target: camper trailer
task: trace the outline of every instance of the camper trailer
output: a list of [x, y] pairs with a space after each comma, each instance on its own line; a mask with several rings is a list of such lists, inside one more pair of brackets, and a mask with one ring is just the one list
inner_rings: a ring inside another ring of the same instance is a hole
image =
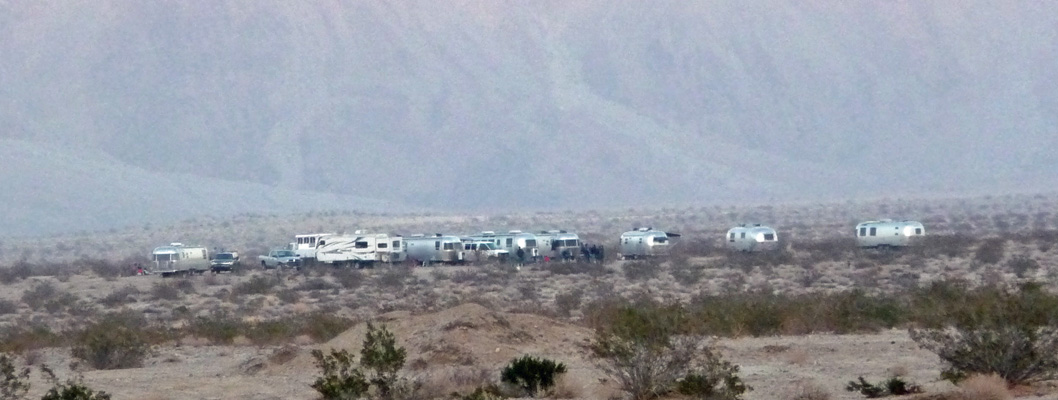
[[311, 234], [303, 234], [295, 235], [294, 242], [291, 243], [290, 248], [301, 259], [303, 263], [311, 265], [315, 262], [317, 248], [321, 239], [336, 235], [333, 233], [315, 233]]
[[855, 232], [857, 239], [858, 246], [865, 248], [890, 247], [902, 247], [910, 245], [916, 241], [916, 237], [924, 235], [925, 233], [923, 225], [919, 222], [915, 221], [897, 221], [885, 219], [887, 220], [871, 221], [863, 222], [857, 225]]
[[407, 258], [420, 262], [424, 265], [436, 263], [458, 264], [465, 261], [462, 241], [459, 236], [445, 235], [439, 233], [431, 236], [420, 234], [413, 235], [405, 238], [404, 242]]
[[757, 251], [775, 250], [779, 247], [778, 240], [778, 236], [776, 230], [770, 227], [759, 224], [744, 224], [739, 226], [732, 228], [726, 233], [726, 242], [729, 247], [735, 250], [748, 252]]
[[523, 262], [535, 259], [539, 256], [538, 241], [536, 235], [518, 230], [512, 230], [506, 233], [498, 233], [491, 231], [484, 231], [478, 234], [467, 236], [473, 240], [490, 241], [496, 245], [498, 249], [506, 250], [512, 258], [517, 256], [519, 248], [522, 250]]
[[542, 231], [536, 235], [539, 249], [542, 256], [548, 257], [553, 260], [576, 260], [581, 254], [579, 236], [575, 233], [563, 230], [552, 230], [548, 231]]
[[374, 234], [365, 234], [357, 231], [352, 235], [330, 235], [318, 238], [315, 252], [316, 262], [340, 266], [353, 265], [359, 267], [369, 267], [378, 262], [385, 263], [392, 263], [404, 261], [406, 255], [403, 244], [402, 236], [382, 233]]
[[181, 243], [172, 243], [166, 246], [162, 246], [155, 248], [152, 252], [151, 257], [154, 264], [154, 268], [153, 273], [160, 274], [164, 277], [175, 275], [189, 275], [195, 273], [202, 273], [210, 269], [210, 261], [207, 248], [203, 246], [187, 246]]
[[621, 234], [619, 246], [621, 259], [659, 256], [667, 254], [669, 249], [672, 244], [672, 239], [680, 236], [679, 234], [669, 233], [647, 227], [635, 229]]

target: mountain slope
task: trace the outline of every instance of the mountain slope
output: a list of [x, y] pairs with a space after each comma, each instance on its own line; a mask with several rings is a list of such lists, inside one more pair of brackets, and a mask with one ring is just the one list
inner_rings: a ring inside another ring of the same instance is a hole
[[[112, 169], [139, 169], [164, 176], [197, 176], [298, 190], [362, 196], [425, 207], [467, 209], [603, 207], [705, 202], [808, 200], [843, 197], [1045, 189], [1058, 178], [1058, 100], [1058, 26], [1058, 9], [1041, 3], [947, 3], [891, 2], [876, 4], [741, 2], [640, 2], [634, 1], [520, 2], [462, 1], [429, 3], [220, 1], [177, 5], [83, 0], [2, 3], [0, 16], [0, 136], [50, 146], [58, 142], [106, 155]], [[4, 158], [3, 168], [18, 168], [13, 159]]]

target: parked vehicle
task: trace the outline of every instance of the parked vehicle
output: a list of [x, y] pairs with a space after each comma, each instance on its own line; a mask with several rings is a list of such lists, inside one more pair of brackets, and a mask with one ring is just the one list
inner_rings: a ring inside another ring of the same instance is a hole
[[494, 242], [487, 240], [480, 240], [467, 237], [462, 238], [464, 255], [467, 260], [472, 262], [485, 261], [506, 261], [509, 257], [509, 251], [498, 247]]
[[887, 247], [902, 247], [911, 245], [916, 242], [918, 237], [925, 234], [924, 227], [920, 222], [914, 221], [897, 221], [887, 219], [883, 220], [862, 222], [856, 226], [856, 233], [858, 246], [866, 248]]
[[751, 224], [753, 225], [742, 224], [727, 231], [726, 238], [727, 246], [733, 249], [746, 252], [774, 250], [779, 248], [778, 234], [773, 228], [759, 224]]
[[260, 263], [265, 269], [284, 268], [291, 268], [300, 269], [301, 263], [300, 257], [292, 250], [286, 249], [273, 249], [266, 255], [259, 256]]
[[240, 258], [238, 252], [221, 252], [216, 254], [215, 254], [210, 263], [210, 269], [212, 273], [231, 272], [239, 267], [240, 263]]
[[465, 255], [461, 238], [453, 235], [444, 235], [439, 233], [432, 236], [428, 236], [420, 234], [405, 238], [404, 242], [408, 260], [409, 258], [425, 265], [435, 263], [459, 264], [465, 262]]
[[377, 263], [394, 263], [404, 261], [406, 257], [402, 236], [382, 233], [376, 234], [364, 234], [359, 231], [353, 235], [331, 235], [319, 238], [315, 254], [316, 262], [338, 266], [353, 265], [359, 267], [370, 267]]
[[196, 273], [200, 274], [206, 271], [209, 267], [208, 251], [206, 247], [200, 246], [187, 246], [181, 243], [172, 243], [166, 246], [162, 246], [155, 248], [152, 252], [151, 257], [154, 264], [154, 268], [153, 273], [160, 274], [164, 277], [175, 275], [188, 275]]
[[506, 233], [498, 233], [491, 231], [484, 231], [480, 233], [468, 236], [468, 238], [477, 241], [488, 241], [494, 243], [498, 249], [506, 250], [510, 257], [516, 257], [519, 249], [522, 250], [522, 262], [534, 260], [540, 256], [540, 252], [538, 248], [538, 241], [536, 235], [518, 230], [512, 230]]
[[620, 256], [621, 259], [632, 258], [650, 257], [666, 255], [672, 243], [671, 238], [681, 237], [679, 234], [665, 232], [647, 227], [643, 227], [622, 233], [619, 240]]
[[575, 233], [564, 230], [551, 230], [549, 231], [542, 231], [536, 234], [537, 242], [542, 256], [548, 257], [552, 260], [565, 260], [572, 261], [577, 259], [581, 255], [580, 242], [579, 236]]

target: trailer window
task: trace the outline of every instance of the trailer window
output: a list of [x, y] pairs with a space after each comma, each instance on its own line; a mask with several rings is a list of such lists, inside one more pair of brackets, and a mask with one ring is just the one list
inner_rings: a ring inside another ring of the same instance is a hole
[[388, 248], [388, 244], [384, 242], [379, 242], [377, 246], [377, 247], [381, 249], [386, 248]]
[[394, 250], [395, 249], [399, 249], [401, 244], [402, 243], [398, 240], [392, 242]]
[[453, 243], [445, 243], [444, 245], [444, 249], [447, 250], [455, 250], [455, 244]]
[[353, 245], [358, 249], [365, 249], [369, 247], [369, 246], [368, 242], [364, 241], [358, 241]]
[[653, 238], [653, 242], [656, 243], [666, 243], [667, 241], [667, 237], [656, 236]]
[[172, 255], [168, 254], [156, 254], [155, 256], [154, 254], [155, 260], [156, 261], [170, 261]]
[[745, 239], [746, 235], [746, 233], [745, 232], [741, 232], [740, 237], [740, 239]]
[[771, 233], [768, 233], [764, 234], [764, 240], [767, 241], [774, 241], [775, 239], [775, 235]]
[[731, 231], [729, 241], [734, 242], [735, 240], [736, 235], [733, 231], [732, 233]]
[[536, 247], [536, 240], [534, 239], [526, 239], [525, 242], [525, 247]]
[[863, 227], [862, 226], [859, 230], [859, 236], [864, 237], [862, 236], [866, 236], [866, 234], [867, 228]]
[[869, 235], [872, 236], [876, 236], [877, 227], [872, 227], [870, 228], [869, 229]]
[[435, 241], [435, 250], [440, 250], [441, 248], [441, 242], [439, 241]]
[[510, 248], [511, 247], [513, 246], [513, 238], [507, 238], [506, 241], [506, 247]]
[[922, 228], [916, 228], [915, 230], [915, 234], [917, 235], [921, 235], [922, 233]]

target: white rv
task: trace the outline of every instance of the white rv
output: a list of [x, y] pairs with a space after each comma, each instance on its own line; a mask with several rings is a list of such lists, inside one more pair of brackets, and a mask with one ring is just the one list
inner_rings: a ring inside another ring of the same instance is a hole
[[728, 246], [735, 250], [749, 252], [753, 251], [774, 250], [779, 247], [778, 240], [778, 236], [776, 230], [770, 227], [759, 224], [748, 225], [744, 224], [737, 227], [731, 228], [726, 235], [726, 242]]
[[870, 221], [862, 222], [856, 226], [856, 230], [857, 242], [859, 247], [901, 247], [910, 245], [916, 241], [916, 237], [921, 236], [925, 234], [924, 227], [920, 222], [914, 221], [896, 221], [888, 220]]
[[553, 260], [575, 260], [581, 256], [581, 243], [579, 237], [576, 233], [570, 232], [563, 230], [552, 230], [548, 231], [542, 231], [536, 235], [538, 245], [541, 255], [551, 258]]
[[428, 236], [420, 234], [410, 236], [404, 239], [405, 250], [408, 258], [425, 264], [436, 263], [445, 263], [454, 264], [461, 263], [465, 260], [463, 247], [463, 243], [460, 237], [451, 235], [443, 235], [438, 233], [432, 236]]
[[511, 257], [515, 257], [519, 249], [522, 249], [523, 261], [532, 260], [539, 257], [538, 240], [536, 235], [518, 230], [512, 230], [506, 233], [496, 233], [492, 231], [484, 231], [478, 234], [468, 236], [471, 240], [489, 241], [493, 243], [500, 249], [506, 250]]
[[375, 262], [392, 263], [404, 261], [406, 256], [401, 236], [382, 233], [376, 234], [364, 234], [358, 231], [353, 235], [330, 235], [318, 238], [315, 253], [317, 262], [341, 266], [348, 265], [354, 265], [360, 267], [371, 267]]
[[669, 233], [645, 227], [622, 233], [620, 237], [620, 259], [659, 256], [667, 254], [669, 249], [672, 244], [671, 238], [675, 238], [680, 236], [679, 234]]
[[202, 273], [210, 269], [210, 261], [207, 248], [202, 246], [187, 246], [181, 243], [171, 243], [170, 245], [157, 247], [152, 252], [151, 257], [154, 264], [154, 268], [153, 273], [161, 274], [163, 277], [174, 275], [189, 275], [195, 273]]
[[314, 233], [312, 234], [303, 234], [295, 235], [294, 242], [291, 243], [290, 248], [305, 264], [313, 264], [316, 257], [316, 251], [320, 240], [327, 237], [336, 235], [333, 233]]

